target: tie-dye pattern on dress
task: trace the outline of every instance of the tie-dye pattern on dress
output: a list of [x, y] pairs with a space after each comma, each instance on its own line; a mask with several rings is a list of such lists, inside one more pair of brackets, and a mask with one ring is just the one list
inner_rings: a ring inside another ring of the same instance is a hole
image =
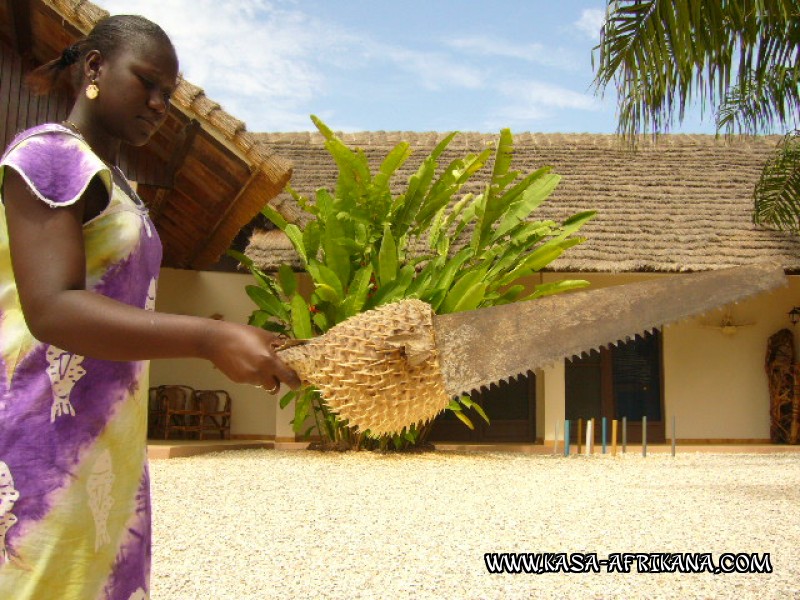
[[[34, 339], [25, 324], [12, 271], [3, 204], [0, 208], [0, 424], [0, 598], [78, 600], [97, 599], [141, 600], [148, 597], [151, 542], [149, 480], [146, 460], [147, 362], [114, 362], [77, 355]], [[60, 125], [50, 124], [27, 130], [14, 140], [0, 162], [0, 186], [7, 169], [12, 168], [24, 178], [34, 192], [29, 201], [42, 201], [55, 208], [75, 203], [94, 177], [100, 177], [111, 197], [102, 213], [84, 225], [87, 289], [130, 305], [152, 310], [161, 257], [161, 243], [141, 201], [114, 185], [110, 170], [80, 137]]]

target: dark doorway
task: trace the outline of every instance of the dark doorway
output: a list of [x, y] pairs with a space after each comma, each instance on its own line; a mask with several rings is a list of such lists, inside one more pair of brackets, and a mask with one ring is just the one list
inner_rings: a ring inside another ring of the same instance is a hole
[[[663, 442], [665, 438], [662, 391], [662, 340], [661, 333], [657, 331], [608, 349], [602, 349], [582, 358], [566, 361], [565, 376], [565, 418], [573, 422], [580, 418], [584, 421], [606, 417], [609, 423], [613, 419], [627, 418], [627, 440], [639, 444], [642, 440], [642, 417], [647, 415], [647, 438], [649, 442]], [[573, 424], [571, 437], [576, 440], [576, 428]]]
[[535, 439], [535, 392], [536, 384], [535, 375], [530, 372], [524, 376], [507, 383], [492, 384], [488, 390], [481, 393], [473, 393], [470, 398], [482, 407], [489, 418], [490, 424], [486, 424], [482, 417], [472, 409], [465, 412], [476, 428], [472, 431], [450, 411], [446, 411], [435, 420], [431, 435], [431, 441], [454, 441], [476, 443], [493, 443], [500, 442], [533, 443]]

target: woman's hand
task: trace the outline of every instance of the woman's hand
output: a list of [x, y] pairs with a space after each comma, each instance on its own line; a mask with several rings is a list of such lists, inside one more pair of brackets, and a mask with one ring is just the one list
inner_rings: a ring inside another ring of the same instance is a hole
[[300, 386], [301, 382], [296, 373], [279, 358], [275, 350], [280, 343], [279, 337], [272, 333], [255, 327], [214, 320], [204, 341], [203, 354], [221, 371], [234, 382], [252, 384], [271, 390], [283, 383], [294, 389]]

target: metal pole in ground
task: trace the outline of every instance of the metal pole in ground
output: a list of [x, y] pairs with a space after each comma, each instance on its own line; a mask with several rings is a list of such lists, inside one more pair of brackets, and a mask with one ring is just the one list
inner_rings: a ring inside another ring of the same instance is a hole
[[627, 438], [627, 418], [625, 415], [622, 420], [622, 452], [626, 454]]
[[671, 453], [674, 458], [676, 451], [676, 418], [673, 414], [672, 421], [672, 440]]
[[590, 419], [587, 421], [586, 438], [586, 447], [585, 452], [587, 456], [593, 454], [593, 445], [594, 423], [594, 419]]
[[606, 454], [607, 444], [606, 434], [607, 434], [607, 417], [602, 417], [601, 425], [602, 429], [601, 438], [602, 436], [602, 454]]
[[642, 420], [642, 456], [645, 457], [647, 456], [647, 417], [643, 415]]
[[557, 453], [558, 447], [558, 422], [556, 422], [554, 426], [554, 444], [553, 453], [554, 457]]
[[616, 456], [617, 450], [617, 436], [618, 422], [615, 418], [612, 422], [612, 456]]
[[565, 419], [564, 430], [564, 456], [569, 456], [570, 452], [570, 421]]

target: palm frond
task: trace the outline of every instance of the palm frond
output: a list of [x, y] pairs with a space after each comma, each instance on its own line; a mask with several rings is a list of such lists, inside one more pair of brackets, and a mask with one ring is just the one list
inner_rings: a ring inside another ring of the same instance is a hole
[[800, 233], [800, 131], [795, 131], [786, 135], [776, 149], [775, 153], [765, 166], [754, 192], [755, 208], [753, 218], [754, 222], [771, 228]]
[[[767, 80], [780, 71], [793, 85], [770, 88], [770, 99], [778, 106], [790, 108], [797, 99], [797, 85], [800, 77], [800, 0], [723, 0], [712, 2], [705, 0], [609, 0], [600, 42], [594, 51], [597, 55], [595, 85], [600, 92], [613, 82], [618, 94], [620, 133], [630, 136], [649, 130], [667, 131], [675, 118], [682, 119], [688, 103], [696, 98], [704, 111], [706, 105], [717, 106], [726, 98], [732, 85], [749, 90], [748, 81], [756, 82], [756, 89], [765, 88]], [[774, 110], [771, 119], [785, 123], [786, 111]]]
[[776, 124], [798, 127], [798, 115], [800, 115], [800, 91], [793, 79], [793, 75], [785, 68], [772, 73], [767, 74], [760, 83], [753, 74], [741, 85], [733, 86], [725, 97], [717, 111], [716, 122], [718, 131], [724, 130], [728, 135], [737, 132], [751, 135], [774, 132]]

